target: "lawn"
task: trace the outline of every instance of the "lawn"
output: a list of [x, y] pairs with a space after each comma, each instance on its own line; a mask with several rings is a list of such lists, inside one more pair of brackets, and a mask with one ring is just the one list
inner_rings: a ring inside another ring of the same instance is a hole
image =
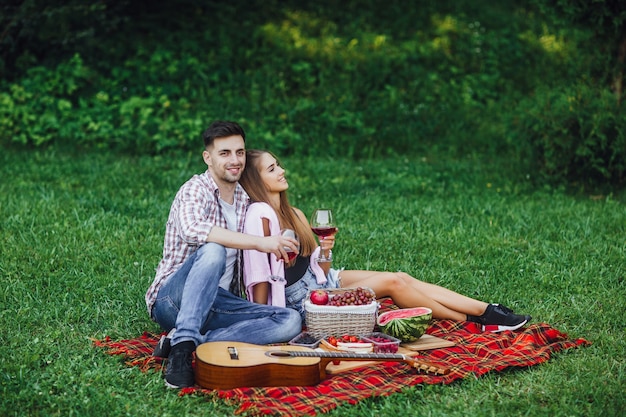
[[[372, 399], [334, 410], [328, 416], [469, 415], [622, 416], [626, 411], [626, 350], [624, 316], [626, 308], [626, 215], [624, 194], [590, 195], [534, 184], [532, 173], [516, 173], [506, 161], [487, 161], [471, 156], [461, 159], [427, 156], [363, 161], [285, 158], [292, 201], [308, 214], [321, 205], [334, 208], [340, 229], [334, 254], [336, 267], [399, 270], [483, 300], [503, 303], [571, 335], [589, 340], [593, 345], [557, 354], [550, 362], [526, 369], [497, 373], [444, 386], [418, 386], [389, 397]], [[0, 414], [7, 416], [94, 415], [231, 415], [236, 408], [199, 397], [178, 397], [176, 392], [164, 388], [161, 375], [125, 366], [120, 358], [109, 356], [92, 345], [93, 339], [130, 337], [159, 329], [148, 317], [143, 298], [161, 254], [164, 225], [174, 193], [190, 176], [205, 169], [199, 154], [178, 154], [132, 157], [101, 151], [73, 152], [45, 149], [33, 151], [3, 151], [0, 157], [0, 274], [1, 278], [0, 343]]]

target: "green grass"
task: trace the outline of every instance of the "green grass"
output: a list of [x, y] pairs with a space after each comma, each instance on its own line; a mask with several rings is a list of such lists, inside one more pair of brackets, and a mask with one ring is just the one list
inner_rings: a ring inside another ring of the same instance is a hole
[[[355, 162], [347, 160], [285, 158], [293, 202], [309, 214], [320, 204], [334, 208], [340, 227], [335, 254], [337, 267], [404, 270], [417, 277], [487, 301], [503, 302], [576, 337], [588, 338], [594, 345], [557, 354], [550, 362], [533, 368], [497, 373], [444, 386], [418, 386], [385, 398], [376, 398], [334, 410], [328, 416], [429, 415], [463, 416], [472, 415], [618, 416], [626, 413], [626, 352], [624, 314], [626, 307], [626, 215], [624, 195], [587, 196], [532, 186], [532, 178], [510, 172], [505, 162], [490, 163], [471, 157], [461, 160], [428, 157]], [[159, 329], [148, 317], [143, 298], [160, 257], [164, 226], [173, 195], [186, 179], [205, 168], [199, 154], [152, 157], [129, 157], [94, 151], [74, 154], [50, 149], [27, 152], [4, 151], [0, 157], [0, 326], [0, 414], [8, 416], [35, 415], [231, 415], [236, 408], [199, 397], [180, 397], [164, 388], [160, 374], [127, 367], [119, 357], [111, 357], [92, 345], [92, 338], [124, 338]]]

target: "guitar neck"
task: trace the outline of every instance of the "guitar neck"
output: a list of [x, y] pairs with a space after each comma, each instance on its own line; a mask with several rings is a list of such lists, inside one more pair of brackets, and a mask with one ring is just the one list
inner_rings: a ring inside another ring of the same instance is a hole
[[402, 354], [382, 353], [359, 353], [341, 352], [319, 351], [287, 351], [288, 355], [299, 357], [318, 357], [322, 359], [322, 366], [320, 370], [322, 378], [325, 378], [325, 369], [329, 362], [339, 359], [343, 360], [360, 361], [374, 360], [379, 361], [404, 361], [416, 369], [429, 373], [444, 375], [449, 374], [449, 369], [440, 367], [433, 364], [415, 359]]
[[335, 359], [343, 359], [348, 360], [352, 359], [357, 360], [378, 360], [401, 361], [408, 359], [405, 355], [401, 354], [385, 353], [360, 353], [325, 351], [289, 351], [290, 356], [305, 357], [315, 357]]

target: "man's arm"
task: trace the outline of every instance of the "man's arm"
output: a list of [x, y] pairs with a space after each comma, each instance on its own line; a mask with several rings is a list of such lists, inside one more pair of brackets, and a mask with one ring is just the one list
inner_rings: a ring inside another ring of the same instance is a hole
[[213, 226], [207, 238], [207, 242], [212, 242], [220, 244], [226, 247], [237, 249], [252, 249], [267, 253], [274, 254], [278, 259], [282, 259], [288, 262], [288, 256], [284, 247], [288, 247], [297, 252], [298, 247], [296, 239], [280, 236], [281, 235], [264, 237], [236, 232], [217, 226]]

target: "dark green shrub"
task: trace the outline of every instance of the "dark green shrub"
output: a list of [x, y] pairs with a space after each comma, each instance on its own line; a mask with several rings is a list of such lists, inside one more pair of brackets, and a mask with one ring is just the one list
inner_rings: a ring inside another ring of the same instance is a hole
[[585, 54], [588, 58], [588, 71], [597, 84], [597, 88], [610, 88], [619, 103], [623, 100], [626, 81], [626, 3], [622, 0], [596, 0], [592, 1], [584, 0], [532, 0], [528, 3], [534, 4], [543, 15], [553, 22], [553, 27], [566, 27], [571, 34], [572, 27], [580, 27], [590, 35], [588, 41], [584, 43]]
[[576, 182], [586, 184], [608, 183], [623, 184], [626, 172], [626, 111], [617, 105], [614, 97], [609, 91], [595, 88], [581, 82], [570, 87], [546, 88], [539, 89], [534, 97], [525, 100], [521, 103], [511, 124], [513, 129], [512, 137], [520, 153], [525, 155], [530, 166], [534, 167], [540, 176], [553, 182]]
[[[9, 31], [24, 42], [38, 45], [38, 59], [22, 73], [16, 70], [10, 78], [0, 79], [0, 144], [90, 146], [137, 152], [157, 153], [170, 149], [197, 150], [201, 143], [199, 136], [211, 119], [224, 118], [240, 121], [249, 132], [250, 146], [268, 148], [284, 156], [295, 154], [363, 158], [390, 155], [419, 155], [440, 151], [461, 155], [486, 152], [490, 156], [506, 151], [508, 130], [503, 120], [505, 112], [534, 90], [537, 83], [565, 83], [583, 65], [572, 66], [567, 42], [559, 42], [558, 53], [545, 53], [541, 20], [519, 5], [499, 1], [485, 8], [470, 0], [430, 2], [412, 8], [393, 4], [381, 10], [374, 0], [348, 1], [339, 6], [335, 2], [253, 1], [259, 7], [243, 7], [245, 1], [203, 3], [189, 0], [165, 7], [147, 1], [121, 2], [117, 10], [110, 0], [101, 4], [108, 13], [117, 13], [117, 23], [97, 16], [104, 37], [84, 35], [85, 43], [78, 45], [83, 32], [72, 29], [85, 13], [101, 10], [65, 7], [65, 3], [55, 0], [57, 6], [45, 12], [62, 13], [68, 44], [61, 42], [61, 34], [51, 39], [50, 49], [37, 44], [39, 33]], [[46, 2], [36, 0], [16, 10], [19, 22], [36, 13], [36, 6]], [[237, 21], [236, 25], [206, 24], [218, 15], [223, 21]], [[12, 55], [35, 48], [12, 48]]]
[[75, 126], [67, 122], [72, 120], [81, 94], [89, 83], [90, 73], [83, 65], [82, 59], [77, 55], [71, 59], [61, 64], [53, 71], [47, 69], [43, 67], [34, 67], [28, 70], [26, 76], [17, 83], [8, 84], [7, 89], [0, 92], [0, 142], [15, 142], [27, 145], [39, 145], [54, 141], [60, 137], [76, 137], [73, 131]]
[[116, 34], [130, 20], [125, 11], [131, 2], [127, 0], [104, 0], [87, 2], [82, 0], [4, 0], [0, 6], [0, 71], [0, 78], [14, 80], [31, 67], [47, 65], [53, 66], [69, 58], [77, 53], [84, 57], [89, 56], [99, 59], [107, 50], [106, 41]]

